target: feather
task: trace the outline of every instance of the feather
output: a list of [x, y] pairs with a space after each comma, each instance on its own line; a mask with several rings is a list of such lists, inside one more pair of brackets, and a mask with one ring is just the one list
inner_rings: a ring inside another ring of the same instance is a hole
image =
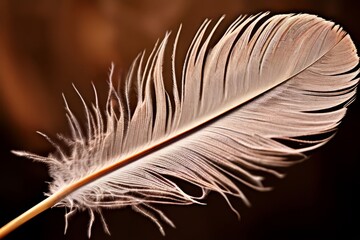
[[[181, 28], [176, 35], [173, 46], [171, 63], [172, 76], [163, 76], [164, 57], [170, 37], [170, 32], [156, 45], [146, 60], [144, 52], [138, 56], [131, 67], [121, 92], [115, 90], [111, 80], [115, 66], [111, 67], [109, 92], [105, 110], [100, 108], [95, 87], [95, 103], [89, 106], [77, 91], [85, 108], [86, 124], [80, 123], [72, 112], [64, 96], [67, 118], [73, 136], [60, 138], [70, 151], [43, 134], [55, 148], [56, 152], [45, 157], [22, 151], [14, 151], [15, 154], [46, 163], [49, 167], [53, 180], [49, 188], [48, 198], [1, 229], [0, 238], [51, 206], [66, 207], [66, 229], [68, 217], [80, 210], [89, 210], [90, 218], [88, 236], [96, 214], [100, 215], [105, 231], [109, 232], [100, 209], [129, 207], [154, 221], [164, 235], [163, 223], [175, 226], [157, 207], [161, 204], [203, 204], [203, 200], [210, 191], [215, 191], [223, 196], [233, 211], [237, 213], [227, 196], [239, 197], [246, 205], [251, 204], [238, 186], [243, 185], [262, 191], [270, 189], [262, 183], [266, 175], [284, 176], [279, 170], [306, 158], [308, 153], [326, 143], [334, 134], [356, 92], [359, 59], [354, 45], [349, 36], [337, 25], [316, 16], [306, 14], [269, 16], [265, 13], [248, 17], [243, 16], [234, 21], [213, 48], [210, 44], [216, 28], [221, 24], [222, 18], [209, 30], [210, 21], [206, 20], [199, 29], [190, 46], [184, 61], [181, 78], [176, 75], [175, 56]], [[201, 188], [202, 194], [193, 196], [181, 189], [176, 178]], [[165, 79], [171, 78], [172, 88], [165, 86]]]

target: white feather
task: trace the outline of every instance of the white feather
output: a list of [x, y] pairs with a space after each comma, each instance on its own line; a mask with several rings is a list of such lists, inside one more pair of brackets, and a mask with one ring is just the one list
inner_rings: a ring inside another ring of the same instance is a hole
[[[181, 80], [177, 81], [175, 73], [175, 56], [180, 30], [176, 36], [173, 49], [171, 76], [163, 76], [164, 55], [170, 34], [166, 34], [164, 40], [156, 46], [146, 61], [143, 52], [134, 62], [127, 77], [123, 94], [116, 91], [111, 83], [105, 112], [99, 108], [97, 97], [95, 104], [90, 108], [84, 103], [87, 120], [85, 133], [66, 103], [67, 115], [73, 137], [65, 140], [72, 150], [67, 156], [55, 143], [58, 153], [45, 157], [40, 157], [26, 152], [15, 152], [20, 155], [45, 162], [50, 166], [50, 174], [53, 179], [48, 196], [64, 191], [67, 196], [63, 196], [56, 205], [69, 208], [71, 215], [74, 211], [88, 209], [91, 215], [90, 228], [94, 219], [94, 212], [100, 213], [106, 232], [108, 230], [101, 214], [101, 208], [119, 208], [129, 206], [153, 220], [164, 234], [161, 223], [174, 224], [152, 204], [185, 204], [201, 203], [209, 191], [219, 192], [228, 202], [227, 195], [236, 196], [249, 203], [239, 187], [239, 182], [258, 190], [265, 190], [262, 173], [269, 173], [281, 177], [276, 168], [285, 167], [305, 158], [305, 154], [327, 142], [345, 114], [347, 105], [353, 100], [358, 80], [356, 67], [359, 60], [352, 40], [339, 26], [312, 15], [278, 15], [268, 18], [265, 13], [256, 16], [241, 17], [232, 24], [218, 42], [212, 48], [208, 45], [221, 19], [207, 36], [210, 21], [204, 22], [192, 42], [183, 65]], [[191, 196], [178, 186], [174, 177], [188, 182], [202, 189], [201, 196]], [[171, 78], [173, 89], [165, 89], [164, 80]], [[134, 90], [138, 94], [134, 99], [130, 95]]]

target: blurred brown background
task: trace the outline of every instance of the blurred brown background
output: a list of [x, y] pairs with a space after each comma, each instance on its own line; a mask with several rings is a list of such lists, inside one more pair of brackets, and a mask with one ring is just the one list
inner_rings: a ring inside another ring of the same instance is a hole
[[[112, 61], [116, 64], [117, 74], [124, 75], [129, 66], [138, 53], [144, 49], [150, 50], [157, 39], [163, 37], [166, 30], [175, 30], [183, 23], [179, 56], [183, 56], [195, 32], [205, 18], [217, 19], [224, 14], [228, 15], [221, 29], [241, 14], [250, 14], [269, 10], [274, 13], [303, 12], [316, 14], [340, 24], [349, 32], [358, 48], [360, 40], [359, 13], [353, 2], [341, 0], [304, 0], [292, 1], [280, 0], [266, 1], [244, 0], [197, 0], [160, 0], [50, 1], [0, 0], [0, 130], [1, 135], [0, 160], [0, 225], [4, 224], [43, 199], [42, 193], [48, 191], [46, 182], [50, 180], [45, 166], [11, 155], [9, 150], [16, 149], [30, 150], [45, 155], [52, 149], [35, 131], [40, 130], [52, 136], [60, 132], [68, 133], [61, 92], [65, 93], [75, 111], [81, 106], [70, 83], [75, 84], [88, 100], [92, 100], [91, 82], [95, 83], [102, 98], [106, 95], [108, 69]], [[358, 225], [360, 180], [358, 174], [360, 156], [358, 151], [360, 131], [359, 123], [360, 117], [359, 104], [357, 100], [351, 107], [336, 137], [307, 161], [288, 170], [288, 176], [283, 180], [272, 180], [276, 190], [268, 193], [260, 193], [245, 189], [254, 206], [250, 209], [240, 204], [237, 206], [242, 216], [240, 223], [221, 197], [211, 193], [206, 207], [201, 206], [179, 207], [166, 206], [162, 208], [175, 223], [178, 229], [165, 228], [167, 236], [163, 238], [153, 223], [128, 209], [107, 211], [105, 215], [112, 234], [111, 238], [104, 234], [98, 221], [94, 226], [92, 239], [359, 239]], [[67, 235], [62, 235], [64, 226], [63, 209], [54, 208], [40, 215], [9, 235], [7, 239], [87, 239], [86, 234], [88, 217], [86, 213], [76, 215], [72, 220]]]

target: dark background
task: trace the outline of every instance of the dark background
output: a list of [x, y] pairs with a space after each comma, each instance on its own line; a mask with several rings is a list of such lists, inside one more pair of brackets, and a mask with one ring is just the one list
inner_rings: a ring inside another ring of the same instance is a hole
[[[167, 30], [175, 30], [183, 22], [182, 42], [178, 51], [181, 57], [195, 32], [205, 18], [217, 19], [224, 14], [228, 15], [222, 29], [240, 14], [249, 14], [270, 10], [274, 13], [303, 12], [316, 14], [341, 24], [350, 35], [358, 47], [360, 42], [359, 11], [351, 1], [335, 0], [312, 1], [308, 0], [289, 1], [285, 0], [268, 1], [240, 0], [202, 1], [180, 0], [75, 1], [19, 1], [1, 0], [0, 5], [0, 130], [1, 137], [0, 158], [0, 226], [4, 224], [44, 199], [43, 192], [47, 192], [47, 181], [51, 181], [44, 165], [14, 156], [9, 151], [13, 149], [23, 149], [46, 155], [52, 149], [35, 131], [40, 130], [52, 136], [60, 132], [68, 133], [61, 94], [65, 93], [75, 110], [80, 107], [80, 103], [71, 87], [71, 83], [75, 84], [87, 99], [92, 99], [91, 80], [97, 86], [102, 98], [106, 95], [108, 68], [112, 60], [116, 65], [119, 74], [126, 71], [135, 55], [145, 48], [150, 50], [157, 38], [161, 38]], [[286, 170], [287, 176], [284, 180], [270, 179], [269, 183], [275, 186], [275, 190], [265, 193], [244, 189], [254, 207], [248, 208], [241, 204], [235, 204], [242, 217], [239, 222], [222, 197], [214, 193], [207, 199], [208, 206], [163, 206], [162, 208], [176, 225], [177, 229], [165, 228], [166, 238], [162, 237], [156, 226], [147, 219], [129, 209], [104, 211], [112, 236], [108, 237], [102, 230], [100, 222], [95, 222], [92, 239], [280, 239], [360, 239], [359, 226], [359, 155], [360, 117], [359, 100], [351, 106], [335, 138], [319, 150], [308, 160]], [[10, 234], [6, 239], [86, 239], [88, 216], [87, 212], [78, 214], [71, 219], [67, 235], [63, 236], [64, 222], [64, 209], [54, 208], [41, 214]]]

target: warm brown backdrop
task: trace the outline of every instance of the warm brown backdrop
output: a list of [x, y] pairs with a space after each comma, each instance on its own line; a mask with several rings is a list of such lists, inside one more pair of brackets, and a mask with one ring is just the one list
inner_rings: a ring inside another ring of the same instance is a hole
[[[95, 83], [101, 93], [106, 93], [108, 68], [113, 60], [120, 74], [126, 71], [134, 57], [143, 49], [151, 49], [155, 41], [163, 36], [166, 30], [175, 30], [183, 22], [182, 42], [179, 52], [181, 56], [201, 22], [206, 18], [217, 18], [226, 13], [228, 23], [240, 14], [249, 14], [270, 10], [275, 13], [304, 12], [316, 14], [340, 24], [349, 32], [358, 47], [360, 40], [359, 13], [353, 2], [341, 0], [300, 0], [296, 1], [278, 0], [267, 1], [243, 0], [171, 0], [158, 0], [52, 1], [22, 1], [0, 0], [0, 131], [1, 135], [0, 160], [0, 225], [4, 224], [44, 198], [42, 193], [47, 191], [46, 181], [50, 180], [45, 166], [10, 155], [10, 149], [25, 149], [45, 154], [52, 149], [35, 131], [40, 130], [52, 136], [59, 132], [68, 132], [60, 93], [64, 92], [76, 110], [80, 105], [71, 86], [71, 82], [77, 86], [87, 99], [92, 99], [91, 82]], [[253, 204], [253, 208], [247, 208], [242, 205], [237, 206], [242, 215], [242, 221], [238, 221], [223, 199], [216, 194], [211, 194], [208, 200], [208, 206], [170, 207], [163, 208], [176, 225], [177, 229], [166, 228], [167, 237], [162, 238], [156, 227], [150, 221], [128, 209], [105, 212], [112, 234], [112, 238], [106, 237], [97, 221], [93, 230], [93, 239], [271, 239], [360, 239], [358, 227], [360, 181], [358, 177], [359, 162], [360, 111], [358, 100], [351, 107], [336, 137], [307, 161], [288, 170], [288, 176], [283, 180], [272, 180], [276, 190], [268, 193], [261, 193], [245, 190]], [[45, 212], [9, 235], [8, 239], [86, 239], [87, 213], [77, 215], [72, 219], [67, 236], [62, 235], [64, 225], [63, 216], [64, 210], [56, 208]]]

